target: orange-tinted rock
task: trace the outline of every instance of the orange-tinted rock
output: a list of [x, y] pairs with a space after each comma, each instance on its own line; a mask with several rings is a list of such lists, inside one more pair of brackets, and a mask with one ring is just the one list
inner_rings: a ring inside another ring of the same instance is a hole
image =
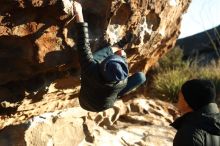
[[[70, 25], [66, 26], [65, 24], [70, 18], [64, 13], [63, 8], [62, 1], [52, 0], [11, 0], [9, 1], [0, 1], [0, 61], [5, 63], [0, 65], [2, 72], [0, 74], [0, 85], [13, 81], [25, 80], [34, 76], [40, 73], [45, 73], [49, 70], [56, 70], [61, 66], [66, 65], [70, 67], [79, 68], [75, 49], [71, 47], [75, 44], [68, 32], [71, 27]], [[114, 44], [130, 32], [135, 36], [132, 42], [126, 47], [129, 58], [128, 59], [130, 64], [131, 72], [138, 70], [143, 70], [146, 72], [158, 59], [162, 55], [172, 47], [176, 40], [179, 34], [179, 29], [182, 15], [188, 7], [190, 0], [183, 0], [177, 1], [169, 0], [151, 1], [145, 0], [141, 1], [133, 0], [128, 1], [104, 0], [97, 0], [93, 1], [82, 1], [85, 19], [89, 24], [91, 41], [91, 45], [94, 51], [101, 46], [105, 45], [107, 41]]]
[[[174, 133], [173, 129], [167, 127], [175, 115], [176, 111], [169, 105], [143, 99], [132, 100], [127, 102], [118, 101], [113, 108], [99, 113], [89, 113], [80, 109], [77, 97], [79, 96], [80, 82], [80, 78], [68, 75], [73, 71], [77, 76], [79, 67], [73, 36], [69, 33], [70, 29], [75, 22], [65, 25], [69, 18], [63, 11], [61, 0], [10, 0], [6, 1], [0, 0], [0, 99], [1, 103], [0, 108], [0, 129], [2, 129], [0, 137], [0, 145], [10, 145], [12, 140], [15, 144], [26, 145], [46, 145], [59, 144], [61, 135], [65, 135], [66, 140], [64, 145], [75, 142], [75, 145], [79, 144], [110, 145], [118, 144], [125, 145], [171, 145]], [[83, 4], [85, 20], [89, 23], [92, 50], [94, 51], [108, 42], [114, 44], [129, 33], [134, 35], [134, 40], [125, 47], [128, 56], [131, 72], [142, 70], [146, 71], [165, 53], [173, 46], [179, 33], [179, 29], [182, 15], [188, 7], [190, 0], [181, 0], [177, 1], [173, 0], [144, 0], [140, 1], [136, 0], [94, 0], [92, 1], [82, 0]], [[47, 123], [31, 123], [37, 127], [29, 127], [29, 125], [24, 123], [31, 118], [46, 113], [54, 113], [57, 109], [58, 120], [52, 120], [49, 127]], [[63, 119], [59, 117], [67, 108], [73, 108], [74, 112], [71, 111], [68, 116]], [[77, 136], [69, 137], [67, 135], [75, 130], [79, 132]], [[64, 79], [56, 80], [52, 85], [50, 81], [65, 75]], [[12, 129], [16, 130], [20, 135], [14, 135]], [[45, 137], [41, 139], [41, 134], [38, 129], [42, 131]], [[64, 132], [55, 133], [56, 129]], [[64, 127], [59, 127], [63, 124], [68, 126]], [[133, 95], [128, 95], [134, 98], [138, 98]], [[69, 115], [73, 116], [68, 120]], [[151, 130], [152, 135], [148, 136]], [[40, 87], [45, 84], [45, 88]], [[172, 115], [167, 113], [172, 111]], [[4, 135], [11, 135], [7, 137]]]
[[[142, 98], [130, 100], [129, 102], [125, 103], [121, 101], [116, 102], [114, 107], [103, 112], [95, 113], [88, 112], [79, 107], [70, 108], [66, 110], [52, 112], [43, 114], [33, 118], [24, 123], [25, 118], [17, 118], [20, 124], [16, 126], [11, 125], [1, 130], [0, 137], [0, 145], [12, 145], [12, 143], [18, 145], [36, 146], [53, 145], [78, 146], [79, 145], [85, 146], [90, 145], [102, 146], [103, 145], [108, 146], [117, 145], [137, 145], [144, 146], [148, 145], [161, 146], [171, 146], [175, 131], [173, 128], [169, 127], [169, 125], [173, 120], [173, 116], [167, 111], [171, 108], [175, 113], [176, 111], [172, 104], [156, 100], [147, 99], [143, 97]], [[13, 118], [4, 120], [7, 124], [11, 123]], [[45, 109], [45, 107], [49, 107], [49, 104], [45, 105], [41, 104], [41, 109]], [[30, 108], [30, 104], [29, 107], [22, 107], [25, 108]], [[40, 103], [35, 104], [39, 105]], [[24, 110], [23, 114], [25, 114]]]

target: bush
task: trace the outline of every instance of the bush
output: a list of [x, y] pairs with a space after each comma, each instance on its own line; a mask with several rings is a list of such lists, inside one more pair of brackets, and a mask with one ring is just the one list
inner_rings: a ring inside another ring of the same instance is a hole
[[198, 74], [197, 72], [197, 77], [200, 77], [201, 75], [201, 78], [208, 79], [213, 81], [216, 87], [217, 92], [219, 92], [220, 90], [220, 66], [218, 65], [211, 65], [213, 66], [208, 66], [200, 68]]
[[183, 52], [178, 48], [174, 48], [172, 51], [165, 56], [160, 59], [158, 68], [156, 68], [156, 73], [153, 77], [153, 82], [151, 87], [153, 90], [154, 96], [169, 100], [173, 102], [177, 101], [178, 93], [183, 83], [188, 80], [196, 78], [212, 80], [216, 86], [217, 92], [220, 88], [220, 67], [218, 64], [214, 64], [207, 66], [199, 66], [196, 60], [192, 61], [182, 61]]
[[159, 60], [159, 68], [160, 70], [169, 69], [180, 68], [184, 67], [182, 68], [188, 67], [190, 62], [188, 61], [185, 62], [182, 60], [183, 56], [183, 51], [178, 47], [177, 47], [173, 49]]
[[165, 97], [169, 100], [174, 101], [176, 101], [177, 96], [182, 84], [189, 78], [189, 74], [187, 74], [185, 75], [184, 71], [175, 69], [171, 69], [163, 72], [160, 72], [154, 77], [153, 82], [153, 87], [157, 92], [159, 97]]

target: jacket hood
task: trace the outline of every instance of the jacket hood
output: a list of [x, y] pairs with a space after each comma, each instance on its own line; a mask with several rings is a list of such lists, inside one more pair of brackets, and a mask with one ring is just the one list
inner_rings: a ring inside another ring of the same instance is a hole
[[127, 64], [124, 59], [120, 56], [116, 55], [112, 55], [108, 57], [104, 60], [102, 62], [100, 65], [100, 70], [102, 75], [106, 81], [111, 81], [109, 82], [116, 81], [120, 81], [126, 79], [128, 76], [128, 68]]
[[200, 109], [200, 110], [189, 113], [186, 114], [179, 118], [175, 120], [175, 122], [170, 125], [174, 127], [174, 128], [178, 130], [179, 129], [184, 126], [191, 125], [199, 129], [202, 129], [207, 132], [214, 135], [219, 135], [220, 137], [220, 115], [219, 110], [217, 104], [213, 103], [211, 103]]

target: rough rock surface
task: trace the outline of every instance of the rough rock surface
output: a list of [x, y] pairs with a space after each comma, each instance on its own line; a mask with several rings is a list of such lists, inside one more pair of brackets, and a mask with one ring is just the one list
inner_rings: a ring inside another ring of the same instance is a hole
[[[73, 36], [70, 36], [69, 31], [72, 26], [74, 26], [74, 22], [68, 25], [66, 23], [70, 17], [64, 13], [63, 8], [62, 1], [54, 0], [0, 0], [0, 51], [0, 85], [5, 84], [9, 82], [21, 80], [26, 80], [41, 73], [54, 72], [72, 68], [79, 68], [75, 48]], [[90, 29], [91, 45], [94, 51], [108, 42], [114, 44], [129, 33], [134, 35], [133, 41], [126, 47], [129, 57], [130, 67], [132, 71], [137, 70], [143, 70], [147, 71], [149, 67], [155, 63], [159, 57], [172, 47], [176, 40], [179, 34], [179, 29], [182, 15], [188, 7], [190, 0], [103, 0], [94, 0], [92, 1], [82, 0], [82, 4], [84, 9], [85, 20], [89, 23]]]
[[[7, 0], [0, 0], [0, 104], [0, 109], [5, 107], [4, 102], [16, 103], [21, 102], [25, 98], [33, 98], [40, 97], [46, 93], [47, 88], [55, 79], [63, 77], [67, 75], [77, 75], [79, 71], [79, 67], [76, 49], [74, 40], [75, 36], [70, 35], [70, 30], [74, 33], [75, 25], [75, 21], [70, 21], [71, 15], [64, 13], [69, 11], [69, 6], [70, 0]], [[92, 0], [94, 1], [81, 0], [83, 6], [85, 19], [89, 24], [91, 43], [93, 52], [108, 43], [113, 44], [133, 33], [133, 39], [125, 48], [128, 55], [129, 68], [131, 73], [142, 70], [146, 72], [150, 66], [154, 64], [160, 56], [169, 50], [174, 44], [179, 33], [179, 29], [181, 20], [181, 15], [185, 12], [191, 0], [111, 0]]]
[[[62, 1], [54, 0], [0, 0], [0, 115], [0, 145], [37, 145], [41, 146], [48, 145], [72, 145], [72, 143], [82, 145], [119, 145], [171, 145], [172, 138], [174, 134], [173, 130], [166, 126], [174, 119], [169, 113], [175, 116], [176, 113], [172, 106], [167, 103], [163, 104], [159, 101], [152, 101], [143, 96], [145, 91], [144, 87], [133, 94], [130, 94], [124, 97], [123, 102], [119, 101], [113, 108], [101, 113], [89, 113], [82, 110], [79, 106], [77, 97], [80, 86], [78, 72], [79, 68], [74, 39], [74, 36], [70, 36], [70, 28], [74, 28], [75, 23], [74, 21], [66, 25], [70, 18], [70, 16], [64, 13], [63, 8]], [[94, 0], [92, 1], [82, 0], [86, 22], [88, 21], [90, 29], [91, 45], [94, 51], [105, 45], [107, 41], [112, 45], [130, 33], [134, 35], [133, 41], [125, 47], [128, 56], [129, 66], [132, 72], [139, 70], [147, 71], [149, 67], [155, 63], [161, 55], [168, 51], [174, 44], [179, 34], [181, 16], [188, 7], [190, 0]], [[60, 136], [63, 140], [63, 135], [66, 135], [65, 144], [60, 143]], [[138, 98], [136, 99], [127, 100], [131, 98]], [[45, 116], [44, 113], [50, 113]], [[59, 125], [67, 125], [63, 127]]]
[[41, 95], [32, 95], [33, 98], [25, 98], [22, 103], [18, 105], [13, 103], [5, 102], [4, 105], [11, 109], [16, 108], [15, 112], [7, 110], [8, 114], [2, 115], [0, 117], [0, 129], [2, 129], [0, 133], [0, 146], [7, 146], [15, 145], [24, 146], [50, 146], [54, 145], [63, 146], [71, 146], [78, 145], [85, 146], [94, 145], [99, 146], [104, 145], [109, 146], [113, 145], [122, 146], [132, 145], [151, 146], [171, 146], [173, 137], [176, 132], [169, 125], [178, 114], [173, 105], [162, 101], [150, 99], [145, 97], [146, 90], [145, 86], [139, 89], [139, 90], [129, 94], [117, 102], [113, 108], [99, 113], [88, 112], [80, 108], [77, 98], [79, 87], [79, 79], [76, 77], [66, 77], [66, 78], [58, 80], [49, 86], [47, 94]]
[[[56, 91], [51, 85], [51, 95], [57, 97], [57, 102], [55, 107], [52, 100], [48, 102], [52, 104], [44, 104], [40, 102], [36, 103], [32, 108], [37, 108], [31, 112], [27, 110], [32, 107], [24, 104], [19, 110], [20, 114], [13, 117], [2, 117], [3, 122], [1, 122], [1, 126], [11, 125], [1, 130], [0, 135], [0, 145], [3, 146], [17, 145], [22, 146], [50, 146], [54, 145], [59, 146], [87, 146], [91, 145], [102, 146], [102, 145], [109, 146], [115, 145], [120, 146], [126, 146], [130, 145], [135, 146], [141, 145], [142, 146], [171, 146], [175, 131], [175, 130], [168, 126], [173, 120], [177, 114], [177, 113], [173, 105], [157, 100], [148, 99], [142, 95], [136, 95], [136, 92], [130, 95], [134, 98], [124, 103], [120, 100], [116, 103], [114, 107], [103, 112], [97, 113], [88, 112], [80, 108], [78, 104], [71, 108], [71, 104], [74, 99], [71, 99], [69, 92], [75, 92], [68, 89]], [[35, 112], [37, 111], [43, 114], [43, 110], [48, 112], [39, 116], [34, 117], [28, 120], [28, 115], [40, 114]], [[54, 112], [50, 112], [56, 109], [62, 109], [62, 107], [57, 104], [64, 105], [69, 109], [63, 110], [58, 110]], [[59, 102], [59, 95], [61, 94], [67, 98], [65, 99], [61, 97]], [[66, 100], [70, 104], [65, 104]], [[45, 99], [50, 97], [44, 97]]]

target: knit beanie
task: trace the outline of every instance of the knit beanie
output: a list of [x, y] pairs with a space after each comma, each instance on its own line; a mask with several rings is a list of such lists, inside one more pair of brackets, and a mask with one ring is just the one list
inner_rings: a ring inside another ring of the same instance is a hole
[[215, 101], [216, 96], [216, 92], [215, 85], [209, 80], [197, 79], [193, 79], [188, 81], [183, 84], [181, 90], [184, 97], [184, 98], [188, 104], [193, 110], [197, 110], [206, 105], [210, 103], [214, 103]]
[[123, 80], [128, 77], [128, 66], [127, 64], [121, 56], [117, 55], [112, 55], [106, 58], [106, 59], [102, 61], [101, 66], [100, 65], [101, 74], [107, 82], [108, 81], [119, 81]]

